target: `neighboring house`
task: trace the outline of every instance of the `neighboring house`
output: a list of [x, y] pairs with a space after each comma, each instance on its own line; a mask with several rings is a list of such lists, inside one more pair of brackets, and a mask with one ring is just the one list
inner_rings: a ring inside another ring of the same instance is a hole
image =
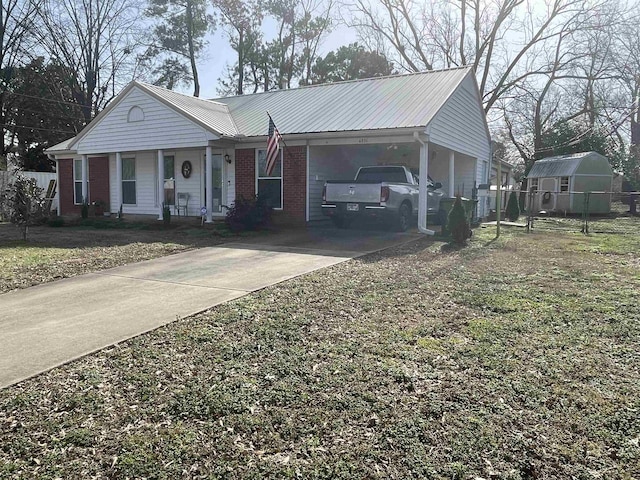
[[585, 192], [589, 192], [589, 213], [610, 213], [613, 172], [607, 158], [596, 152], [583, 152], [573, 154], [544, 158], [536, 161], [527, 176], [529, 191], [535, 190], [533, 197], [533, 211], [553, 211], [578, 214], [583, 212], [585, 205]]
[[[265, 197], [281, 216], [292, 222], [302, 223], [321, 219], [322, 188], [326, 179], [352, 179], [358, 167], [375, 164], [400, 164], [419, 170], [419, 176], [426, 180], [427, 174], [440, 183], [448, 195], [459, 193], [470, 197], [475, 183], [487, 183], [489, 174], [490, 138], [473, 70], [461, 68], [320, 85], [209, 100], [192, 97], [147, 84], [132, 82], [77, 136], [47, 150], [56, 159], [59, 178], [61, 214], [79, 214], [83, 198], [108, 202], [112, 212], [161, 215], [162, 203], [173, 204], [179, 194], [189, 194], [188, 215], [199, 216], [205, 206], [208, 220], [225, 214], [224, 206], [232, 204], [238, 196], [251, 197], [257, 194]], [[270, 177], [264, 173], [268, 127], [268, 111], [286, 142], [279, 161]], [[426, 212], [425, 204], [413, 208]]]

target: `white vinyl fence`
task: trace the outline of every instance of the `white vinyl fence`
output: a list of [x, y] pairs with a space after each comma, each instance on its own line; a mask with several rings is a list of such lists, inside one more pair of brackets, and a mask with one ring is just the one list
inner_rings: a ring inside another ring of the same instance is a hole
[[[44, 190], [43, 195], [46, 195], [50, 180], [56, 180], [56, 173], [44, 172], [22, 172], [26, 177], [35, 179], [38, 186]], [[0, 191], [4, 191], [8, 185], [12, 181], [13, 175], [10, 171], [0, 171]], [[58, 186], [56, 186], [55, 195], [51, 205], [51, 210], [58, 210], [58, 200], [59, 196], [58, 191]]]

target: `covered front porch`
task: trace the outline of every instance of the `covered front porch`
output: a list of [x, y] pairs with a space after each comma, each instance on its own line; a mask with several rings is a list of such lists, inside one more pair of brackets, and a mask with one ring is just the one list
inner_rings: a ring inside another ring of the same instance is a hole
[[222, 217], [225, 213], [224, 206], [233, 202], [235, 198], [234, 161], [234, 147], [215, 145], [209, 145], [201, 148], [186, 148], [149, 150], [128, 152], [112, 152], [99, 155], [108, 158], [108, 187], [99, 189], [103, 192], [108, 190], [108, 198], [99, 198], [89, 180], [92, 159], [95, 155], [82, 154], [79, 160], [74, 161], [74, 181], [77, 198], [86, 199], [88, 203], [101, 202], [108, 205], [108, 210], [113, 214], [121, 213], [132, 215], [154, 215], [161, 220], [163, 206], [168, 206], [173, 215], [188, 216], [205, 216], [207, 222], [211, 222], [215, 217]]

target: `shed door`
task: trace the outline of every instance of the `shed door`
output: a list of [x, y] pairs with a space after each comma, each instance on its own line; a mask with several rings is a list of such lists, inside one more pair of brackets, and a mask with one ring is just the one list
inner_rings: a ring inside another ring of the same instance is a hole
[[558, 188], [557, 183], [555, 178], [544, 178], [540, 180], [538, 192], [539, 206], [539, 210], [545, 210], [547, 211], [556, 209], [557, 193]]

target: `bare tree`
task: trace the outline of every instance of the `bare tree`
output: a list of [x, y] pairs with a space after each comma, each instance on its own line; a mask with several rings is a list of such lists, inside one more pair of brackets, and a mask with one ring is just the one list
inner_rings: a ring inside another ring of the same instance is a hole
[[0, 153], [0, 164], [6, 165], [6, 156], [15, 143], [15, 132], [11, 112], [11, 105], [14, 98], [11, 94], [11, 85], [15, 77], [15, 72], [17, 68], [30, 60], [33, 41], [33, 18], [39, 4], [37, 0], [0, 0], [0, 125], [2, 129], [3, 144]]
[[138, 60], [137, 53], [141, 47], [140, 37], [143, 33], [140, 27], [141, 13], [131, 0], [44, 0], [38, 11], [38, 37], [49, 58], [67, 69], [69, 81], [77, 103], [81, 105], [85, 122], [89, 122], [127, 82], [131, 80]]

